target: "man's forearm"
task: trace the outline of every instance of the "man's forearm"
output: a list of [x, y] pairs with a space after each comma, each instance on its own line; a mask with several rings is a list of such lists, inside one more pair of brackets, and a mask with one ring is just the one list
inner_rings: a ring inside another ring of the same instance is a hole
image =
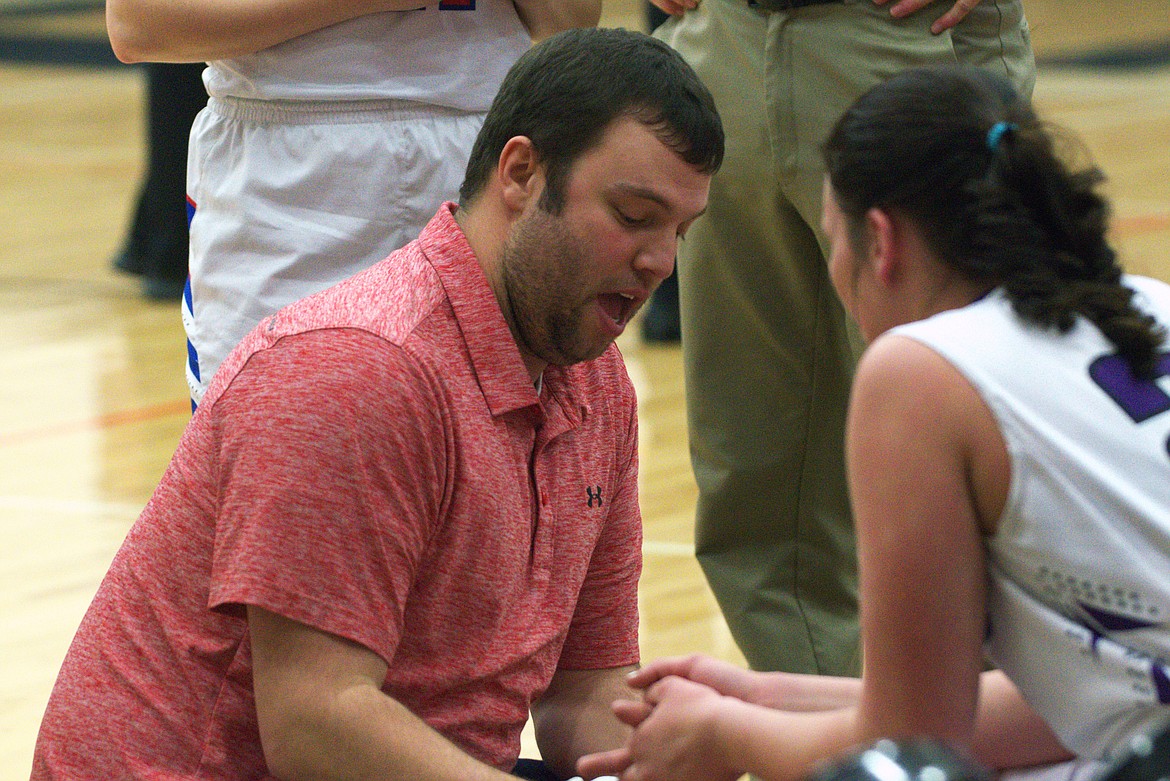
[[625, 745], [631, 733], [630, 729], [613, 715], [612, 704], [617, 699], [641, 699], [641, 695], [626, 685], [626, 675], [633, 667], [591, 671], [559, 671], [543, 697], [533, 705], [532, 712], [537, 741], [544, 763], [563, 779], [576, 775], [576, 760], [586, 754], [613, 749]]
[[380, 689], [388, 669], [384, 661], [370, 650], [350, 640], [315, 629], [251, 604], [248, 608], [249, 633], [252, 639], [253, 685], [258, 726], [266, 762], [273, 774], [285, 781], [308, 779], [335, 781], [369, 781], [375, 779], [426, 779], [430, 781], [504, 781], [511, 777], [472, 758]]
[[360, 684], [342, 692], [327, 706], [313, 713], [287, 711], [261, 718], [261, 733], [266, 761], [274, 775], [286, 781], [302, 779], [327, 779], [339, 781], [369, 781], [373, 779], [426, 779], [430, 781], [505, 781], [509, 776], [472, 758], [376, 687]]

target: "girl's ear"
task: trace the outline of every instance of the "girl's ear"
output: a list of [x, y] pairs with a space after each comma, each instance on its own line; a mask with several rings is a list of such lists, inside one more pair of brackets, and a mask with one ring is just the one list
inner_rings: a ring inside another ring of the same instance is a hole
[[902, 268], [902, 258], [900, 248], [898, 224], [888, 211], [874, 206], [866, 212], [865, 219], [868, 260], [872, 266], [877, 279], [886, 286], [892, 285], [900, 279]]
[[543, 167], [530, 139], [524, 136], [512, 137], [505, 145], [498, 160], [497, 172], [501, 185], [504, 200], [510, 210], [522, 211], [529, 200], [534, 194], [538, 194], [543, 182]]

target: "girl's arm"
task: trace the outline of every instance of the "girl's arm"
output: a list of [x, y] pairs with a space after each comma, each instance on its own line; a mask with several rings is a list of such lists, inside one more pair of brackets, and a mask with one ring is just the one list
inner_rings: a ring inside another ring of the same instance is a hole
[[349, 0], [345, 2], [330, 0], [106, 0], [106, 16], [108, 33], [115, 55], [124, 62], [200, 62], [241, 56], [254, 53], [299, 36], [361, 16], [384, 11], [406, 11], [421, 8], [436, 0]]

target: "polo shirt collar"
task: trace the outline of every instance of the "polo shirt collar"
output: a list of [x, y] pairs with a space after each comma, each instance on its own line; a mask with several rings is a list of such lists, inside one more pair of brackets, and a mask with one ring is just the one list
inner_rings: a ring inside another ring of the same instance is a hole
[[[421, 249], [438, 274], [465, 342], [473, 369], [492, 415], [497, 416], [527, 407], [540, 406], [539, 398], [496, 297], [475, 255], [454, 218], [455, 204], [447, 201], [419, 236]], [[546, 369], [545, 382], [550, 380]]]

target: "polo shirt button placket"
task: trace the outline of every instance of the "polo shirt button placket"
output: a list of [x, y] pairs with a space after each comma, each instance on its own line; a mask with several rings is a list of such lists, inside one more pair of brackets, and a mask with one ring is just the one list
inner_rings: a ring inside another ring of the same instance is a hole
[[542, 485], [539, 477], [534, 477], [534, 483], [536, 487], [539, 505], [537, 509], [537, 522], [533, 532], [533, 559], [532, 563], [534, 580], [541, 584], [549, 582], [551, 574], [550, 570], [551, 550], [552, 543], [550, 536], [555, 517], [552, 510], [549, 490]]

